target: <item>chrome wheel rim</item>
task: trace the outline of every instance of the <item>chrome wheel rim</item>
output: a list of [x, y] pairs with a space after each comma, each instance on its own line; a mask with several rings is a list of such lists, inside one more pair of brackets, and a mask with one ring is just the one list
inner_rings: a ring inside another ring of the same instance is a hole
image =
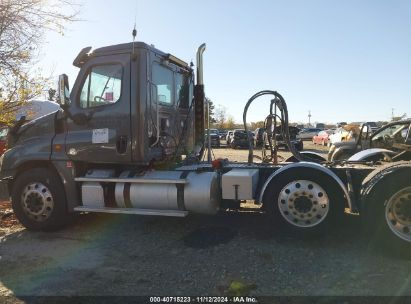
[[329, 202], [329, 198], [325, 190], [318, 184], [314, 182], [306, 180], [297, 180], [289, 183], [281, 190], [278, 199], [278, 205], [280, 213], [285, 220], [294, 226], [301, 227], [313, 227], [321, 223], [326, 217], [329, 211], [330, 204]]
[[23, 210], [28, 217], [33, 220], [38, 222], [42, 222], [48, 219], [53, 211], [54, 205], [54, 201], [52, 195], [50, 191], [44, 184], [40, 183], [29, 183], [24, 189], [21, 196], [21, 199]]
[[388, 201], [385, 208], [385, 215], [386, 221], [390, 229], [395, 235], [408, 242], [411, 242], [411, 186], [406, 188], [402, 189], [393, 195]]

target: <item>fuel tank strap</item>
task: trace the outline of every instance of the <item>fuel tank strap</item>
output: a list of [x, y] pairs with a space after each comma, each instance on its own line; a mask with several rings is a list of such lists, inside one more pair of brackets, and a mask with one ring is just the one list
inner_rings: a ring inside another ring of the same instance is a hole
[[[186, 210], [184, 202], [184, 184], [176, 184], [177, 192], [177, 204], [178, 210]], [[180, 179], [185, 180], [188, 175], [191, 172], [189, 171], [185, 171], [180, 175]]]
[[[130, 188], [131, 184], [129, 183], [125, 183], [124, 186], [123, 193], [124, 201], [126, 208], [132, 208], [132, 206], [130, 196]], [[136, 173], [137, 172], [132, 170], [132, 171], [129, 172], [128, 177], [129, 178], [131, 178], [135, 176]]]

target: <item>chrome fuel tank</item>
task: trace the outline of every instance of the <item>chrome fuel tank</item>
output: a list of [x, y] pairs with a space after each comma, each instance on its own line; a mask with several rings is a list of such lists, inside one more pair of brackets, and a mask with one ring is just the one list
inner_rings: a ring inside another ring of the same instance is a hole
[[[218, 211], [221, 199], [221, 196], [218, 184], [217, 174], [213, 172], [206, 172], [198, 173], [192, 172], [185, 174], [180, 171], [154, 171], [148, 172], [143, 175], [133, 174], [128, 171], [124, 171], [119, 178], [131, 178], [144, 180], [144, 183], [116, 183], [115, 192], [116, 203], [118, 207], [127, 208], [152, 209], [165, 210], [186, 210], [194, 213], [209, 214], [214, 214]], [[185, 183], [176, 184], [175, 181], [180, 181]], [[169, 179], [170, 183], [164, 182]], [[158, 183], [159, 179], [162, 183]]]

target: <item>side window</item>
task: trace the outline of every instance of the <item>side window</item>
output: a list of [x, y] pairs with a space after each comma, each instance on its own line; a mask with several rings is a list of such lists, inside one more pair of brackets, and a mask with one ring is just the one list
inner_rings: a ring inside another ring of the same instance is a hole
[[190, 104], [189, 95], [189, 80], [188, 76], [182, 74], [176, 73], [176, 79], [175, 77], [176, 83], [176, 97], [177, 103], [180, 108], [188, 108]]
[[173, 86], [173, 72], [166, 68], [155, 62], [154, 61], [152, 71], [152, 81], [155, 87], [153, 94], [154, 98], [160, 103], [166, 104], [170, 105], [173, 104], [174, 99]]
[[94, 66], [90, 71], [83, 85], [80, 96], [80, 108], [89, 108], [116, 103], [120, 99], [121, 91], [121, 83], [123, 70], [121, 64], [112, 64], [110, 65]]

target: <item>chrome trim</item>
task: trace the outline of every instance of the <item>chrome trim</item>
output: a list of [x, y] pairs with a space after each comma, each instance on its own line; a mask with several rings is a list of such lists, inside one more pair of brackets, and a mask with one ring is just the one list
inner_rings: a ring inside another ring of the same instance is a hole
[[80, 182], [111, 182], [118, 183], [116, 182], [123, 183], [134, 183], [155, 184], [188, 184], [188, 181], [185, 179], [180, 179], [176, 180], [170, 179], [155, 179], [133, 178], [93, 178], [83, 177], [79, 177], [74, 179], [75, 181]]
[[203, 59], [202, 55], [206, 48], [206, 44], [204, 43], [200, 45], [197, 51], [196, 57], [197, 67], [197, 85], [202, 85], [204, 84], [203, 77]]
[[[291, 225], [304, 228], [309, 227], [313, 227], [321, 223], [326, 217], [329, 211], [330, 205], [330, 201], [326, 191], [319, 185], [315, 182], [306, 180], [295, 180], [284, 186], [278, 197], [278, 209], [282, 217]], [[301, 206], [301, 199], [304, 199], [310, 206], [307, 205]]]
[[344, 192], [349, 208], [352, 209], [352, 201], [346, 188], [344, 184], [338, 176], [333, 172], [329, 169], [319, 164], [310, 162], [300, 162], [298, 163], [293, 163], [285, 166], [276, 171], [272, 174], [270, 176], [266, 181], [262, 188], [260, 193], [259, 202], [262, 203], [263, 201], [263, 196], [266, 189], [271, 180], [283, 172], [289, 169], [298, 168], [309, 168], [318, 170], [328, 175], [334, 179], [340, 187], [343, 192]]
[[188, 215], [188, 211], [172, 210], [158, 210], [148, 209], [126, 208], [112, 208], [106, 207], [96, 208], [80, 206], [74, 208], [74, 211], [81, 212], [97, 212], [101, 213], [122, 214], [130, 214], [143, 215], [162, 216], [181, 217], [185, 217]]

